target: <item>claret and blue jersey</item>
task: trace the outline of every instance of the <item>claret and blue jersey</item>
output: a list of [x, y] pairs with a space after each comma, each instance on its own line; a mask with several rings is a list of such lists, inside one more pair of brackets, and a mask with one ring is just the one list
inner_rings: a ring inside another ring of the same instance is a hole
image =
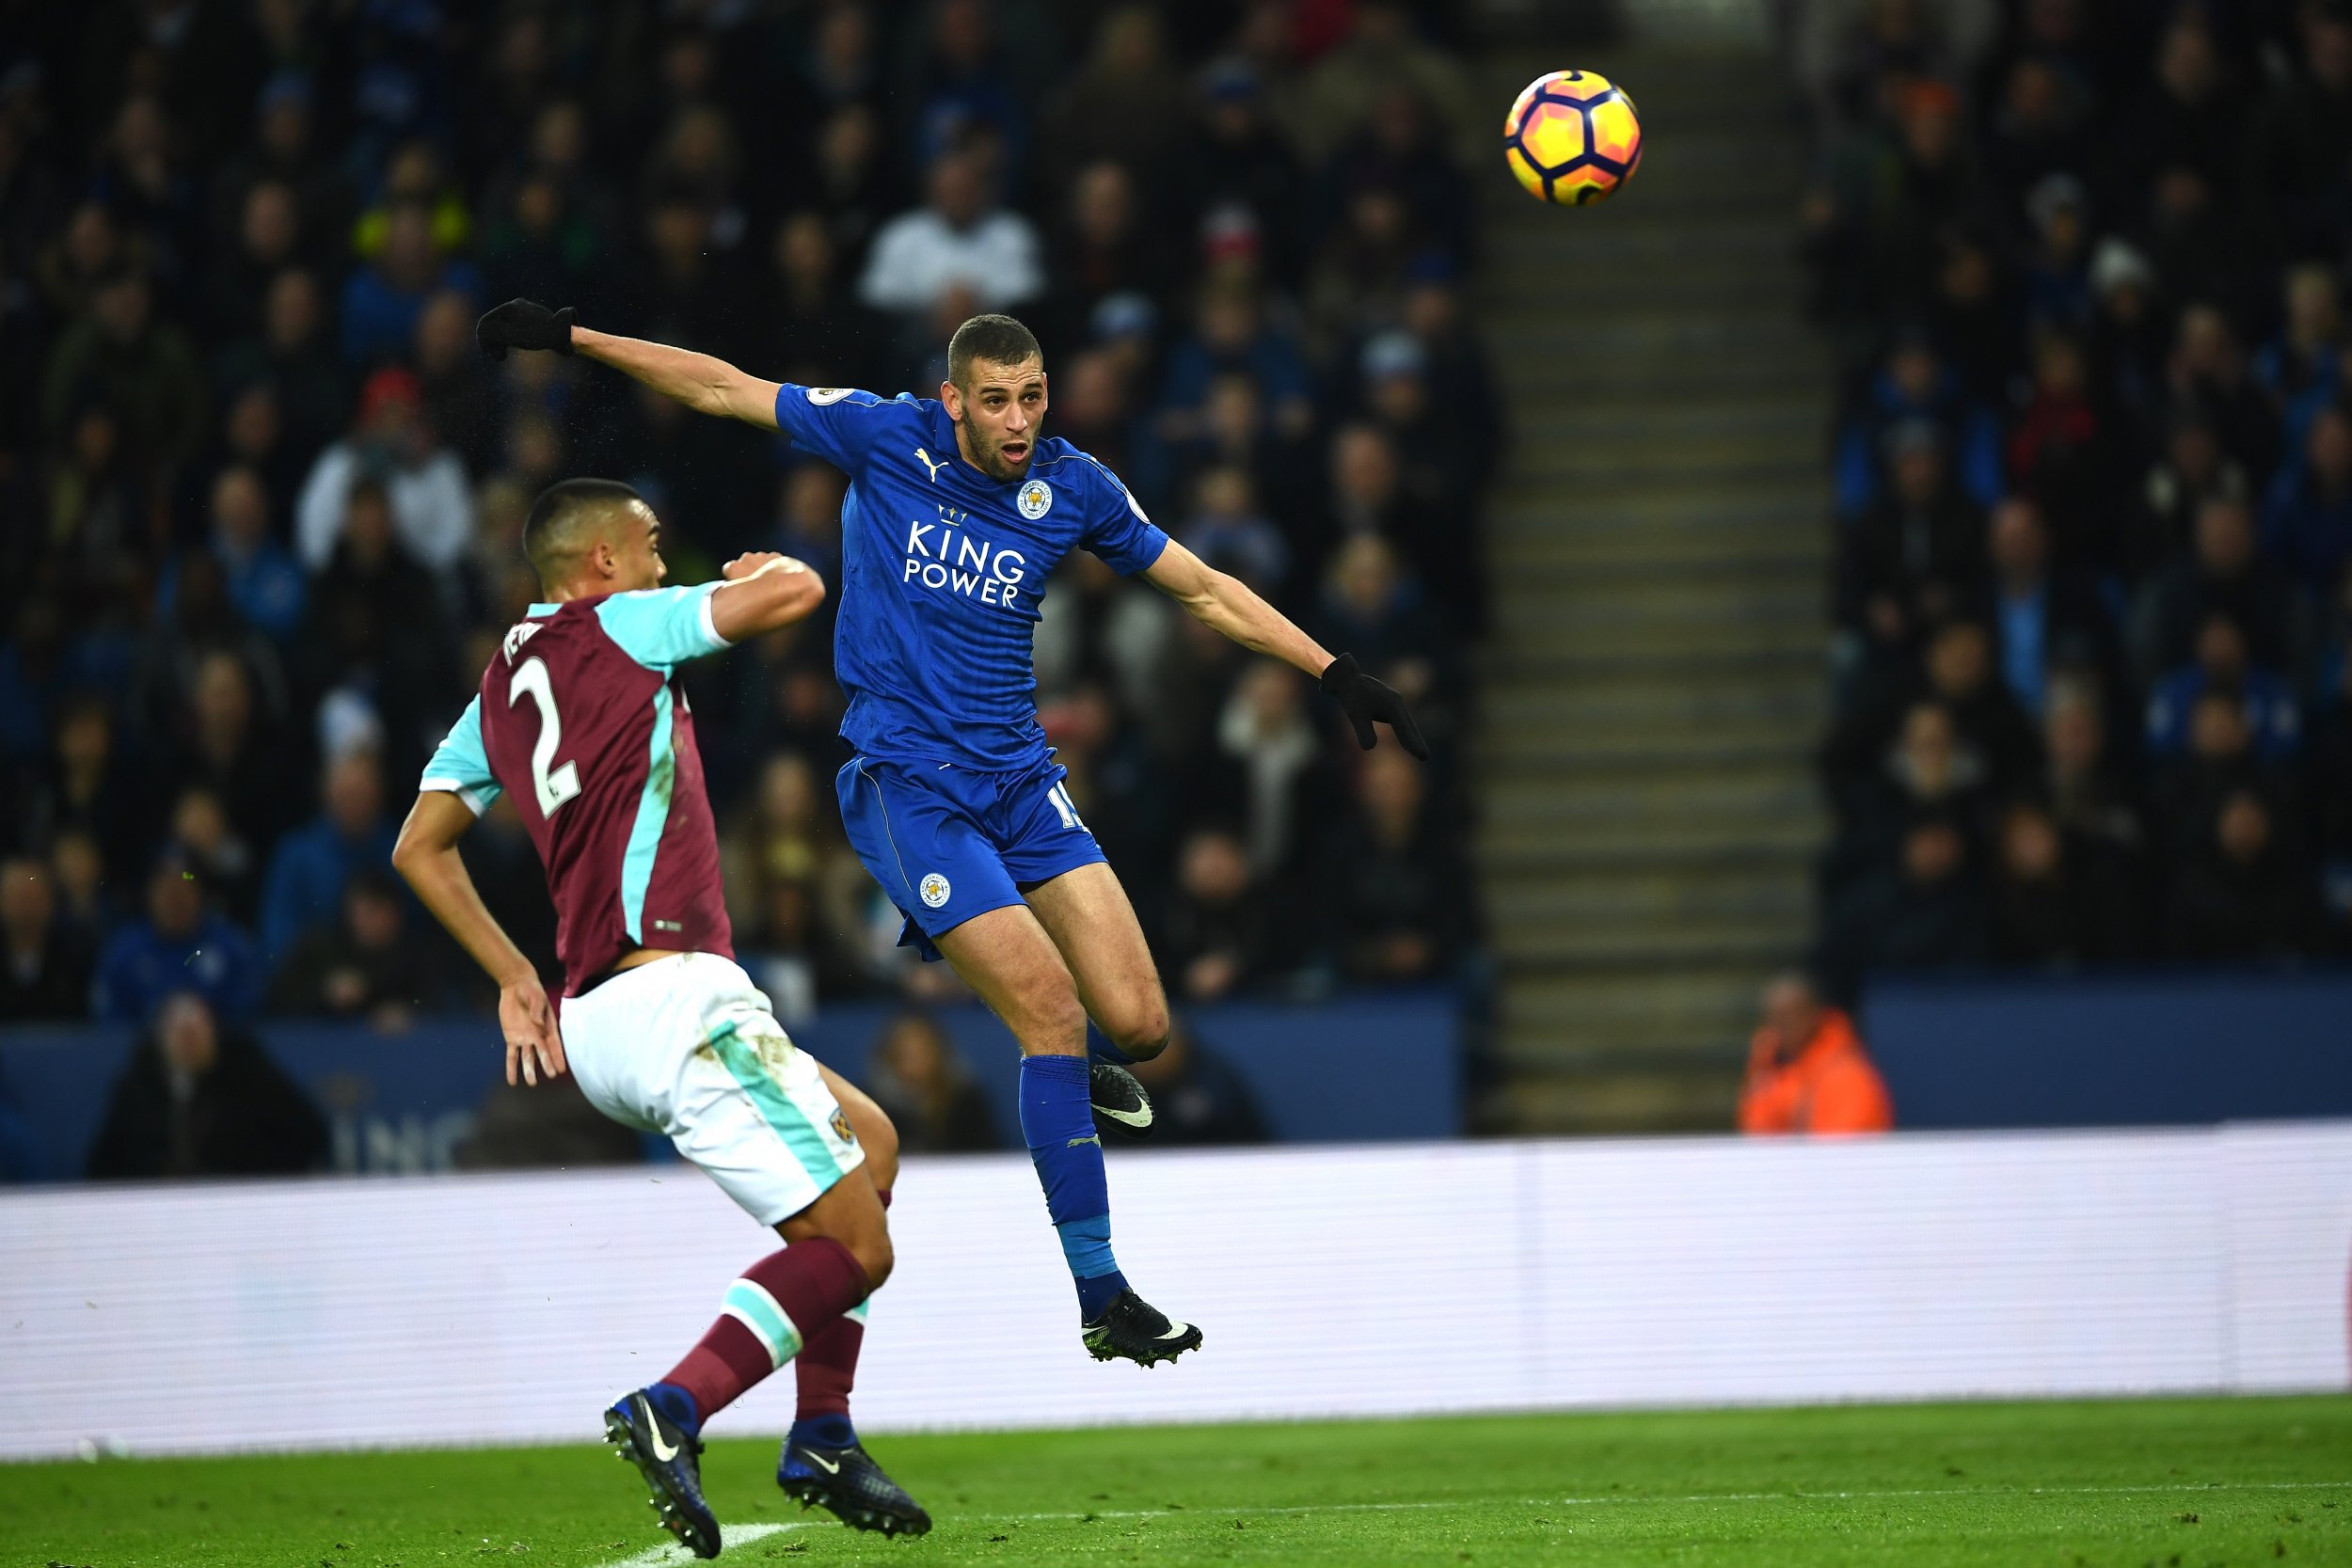
[[938, 401], [785, 384], [776, 398], [776, 424], [796, 445], [839, 466], [852, 481], [842, 507], [843, 563], [837, 598], [836, 674], [850, 701], [841, 733], [858, 753], [836, 780], [845, 826], [860, 858], [908, 918], [904, 941], [936, 958], [931, 939], [987, 911], [1019, 902], [1022, 889], [1104, 858], [1071, 800], [1035, 711], [1032, 638], [1047, 579], [1072, 549], [1089, 549], [1123, 576], [1151, 568], [1168, 543], [1110, 470], [1059, 438], [1042, 438], [1023, 479], [998, 483], [960, 456], [953, 421]]
[[778, 391], [776, 424], [796, 445], [841, 467], [852, 481], [842, 509], [843, 557], [836, 629], [836, 673], [850, 702], [842, 735], [864, 756], [888, 762], [945, 762], [997, 772], [1041, 765], [1048, 751], [1035, 710], [1032, 637], [1048, 577], [1073, 549], [1089, 549], [1124, 576], [1155, 563], [1168, 542], [1110, 470], [1059, 438], [1041, 439], [1025, 478], [1012, 483], [994, 481], [959, 455], [953, 422], [938, 401], [787, 384]]
[[525, 619], [509, 628], [472, 701], [430, 760], [419, 787], [453, 793], [479, 815], [509, 791], [544, 865], [558, 917], [557, 944], [570, 995], [578, 995], [627, 954], [643, 947], [731, 955], [731, 931], [722, 892], [716, 840], [691, 711], [674, 677], [678, 665], [728, 647], [711, 621], [712, 584], [606, 594], [531, 607]]

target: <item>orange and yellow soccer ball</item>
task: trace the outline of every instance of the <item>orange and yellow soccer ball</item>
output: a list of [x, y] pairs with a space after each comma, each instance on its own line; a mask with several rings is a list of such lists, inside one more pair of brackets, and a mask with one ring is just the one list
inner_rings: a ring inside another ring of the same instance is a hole
[[1543, 201], [1574, 206], [1598, 202], [1614, 194], [1631, 177], [1641, 159], [1642, 133], [1635, 107], [1625, 91], [1596, 72], [1567, 70], [1547, 73], [1529, 85], [1513, 103], [1504, 125], [1505, 162], [1523, 187]]

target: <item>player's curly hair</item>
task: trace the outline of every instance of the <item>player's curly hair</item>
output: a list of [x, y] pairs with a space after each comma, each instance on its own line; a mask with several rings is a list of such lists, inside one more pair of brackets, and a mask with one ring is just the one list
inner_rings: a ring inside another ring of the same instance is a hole
[[1041, 349], [1034, 334], [1022, 323], [1009, 315], [991, 313], [975, 316], [961, 323], [951, 338], [948, 347], [948, 378], [959, 388], [969, 390], [971, 367], [976, 360], [1012, 366], [1033, 356], [1041, 360]]
[[523, 525], [521, 541], [524, 553], [546, 587], [563, 581], [576, 559], [613, 513], [643, 499], [631, 485], [612, 480], [584, 477], [563, 480], [548, 487], [536, 498]]

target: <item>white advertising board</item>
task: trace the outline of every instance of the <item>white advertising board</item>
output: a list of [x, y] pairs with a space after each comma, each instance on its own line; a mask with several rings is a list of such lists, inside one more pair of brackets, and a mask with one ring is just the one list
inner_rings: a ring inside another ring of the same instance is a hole
[[[1028, 1163], [1020, 1155], [909, 1160], [892, 1212], [899, 1269], [876, 1301], [854, 1404], [863, 1427], [896, 1430], [1504, 1409], [2346, 1387], [2352, 1243], [2352, 1126], [2336, 1124], [2129, 1132], [1907, 1136], [1820, 1144], [1703, 1140], [1411, 1145], [1112, 1156], [1116, 1238], [1122, 1266], [1154, 1301], [1204, 1325], [1204, 1351], [1168, 1370], [1096, 1365], [1078, 1347], [1074, 1304]], [[691, 1168], [28, 1192], [0, 1197], [0, 1385], [13, 1396], [0, 1458], [64, 1454], [93, 1439], [139, 1452], [588, 1439], [608, 1399], [660, 1375], [709, 1323], [726, 1282], [772, 1243]], [[791, 1418], [789, 1370], [723, 1418], [724, 1431], [779, 1431]]]

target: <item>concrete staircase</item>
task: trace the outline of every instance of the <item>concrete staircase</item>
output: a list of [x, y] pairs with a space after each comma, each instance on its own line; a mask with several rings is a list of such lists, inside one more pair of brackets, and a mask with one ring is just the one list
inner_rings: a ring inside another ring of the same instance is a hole
[[1758, 981], [1800, 954], [1810, 931], [1809, 862], [1824, 828], [1807, 761], [1823, 719], [1828, 499], [1824, 447], [1830, 384], [1825, 356], [1801, 317], [1791, 220], [1802, 165], [1767, 58], [1733, 46], [1649, 43], [1541, 53], [1499, 46], [1483, 62], [1490, 98], [1500, 106], [1541, 71], [1575, 63], [1624, 84], [1645, 120], [1645, 162], [1627, 190], [1602, 207], [1563, 212], [1531, 201], [1500, 171], [1488, 182], [1483, 315], [1515, 422], [1515, 450], [1491, 510], [1495, 629], [1483, 670], [1484, 714], [1474, 753], [1483, 813], [1477, 851], [1502, 981], [1496, 1037], [1509, 1086], [1478, 1110], [1491, 1131], [1599, 1132], [1722, 1128], [1729, 1124]]

